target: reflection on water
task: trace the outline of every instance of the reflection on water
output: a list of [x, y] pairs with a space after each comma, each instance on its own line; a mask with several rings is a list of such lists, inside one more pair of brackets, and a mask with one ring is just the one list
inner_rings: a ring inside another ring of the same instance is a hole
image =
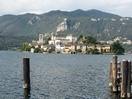
[[[35, 54], [31, 53], [9, 52], [2, 52], [4, 51], [0, 52], [0, 83], [0, 99], [109, 99], [113, 98], [114, 99], [113, 95], [110, 94], [108, 85], [109, 79], [109, 66], [112, 56], [113, 55], [87, 55], [71, 54], [67, 55], [59, 54]], [[31, 90], [23, 90], [23, 70], [22, 61], [23, 57], [29, 57], [30, 59], [30, 66], [31, 72], [30, 70], [31, 80]], [[119, 60], [126, 59], [131, 59], [131, 55], [127, 55], [123, 56], [119, 56]]]

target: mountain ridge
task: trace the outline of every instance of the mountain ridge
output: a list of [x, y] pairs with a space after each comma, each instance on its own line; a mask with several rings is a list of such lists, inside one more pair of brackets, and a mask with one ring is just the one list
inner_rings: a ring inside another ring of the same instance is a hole
[[[1, 37], [5, 36], [14, 36], [19, 38], [20, 36], [24, 37], [26, 36], [30, 38], [29, 40], [30, 42], [32, 38], [38, 38], [38, 34], [42, 33], [43, 34], [47, 33], [49, 34], [59, 32], [57, 33], [72, 34], [78, 36], [81, 34], [88, 36], [89, 35], [98, 38], [98, 40], [112, 39], [119, 36], [126, 37], [130, 39], [132, 39], [132, 28], [131, 30], [132, 24], [132, 18], [126, 17], [122, 17], [118, 15], [105, 12], [94, 9], [85, 11], [80, 9], [76, 9], [78, 10], [70, 11], [66, 11], [56, 10], [52, 11], [42, 14], [37, 14], [29, 13], [18, 15], [11, 15], [11, 14], [0, 16], [0, 35]], [[64, 22], [64, 19], [66, 19], [66, 22]], [[66, 27], [65, 28], [65, 29], [62, 28]], [[22, 40], [25, 41], [25, 39]]]
[[[54, 15], [58, 14], [56, 15], [60, 14], [59, 15], [63, 13], [63, 15], [68, 16], [73, 16], [71, 17], [75, 16], [74, 17], [79, 15], [80, 13], [80, 16], [90, 17], [97, 18], [107, 18], [105, 17], [110, 18], [114, 18], [121, 17], [121, 16], [109, 13], [108, 13], [94, 9], [85, 11], [80, 9], [76, 9], [78, 10], [71, 11], [67, 12], [69, 11], [54, 10], [47, 13], [42, 14], [45, 15], [46, 14], [50, 15]], [[104, 16], [101, 15], [102, 13], [103, 15]]]
[[[23, 34], [25, 35], [27, 33], [33, 34], [30, 32], [36, 32], [38, 33], [47, 32], [49, 31], [47, 29], [47, 24], [50, 25], [54, 24], [55, 25], [50, 27], [51, 28], [55, 29], [58, 26], [54, 26], [58, 24], [60, 23], [58, 22], [61, 22], [65, 17], [69, 19], [74, 18], [81, 18], [85, 17], [86, 19], [86, 17], [91, 18], [119, 18], [120, 16], [112, 14], [107, 13], [97, 10], [93, 9], [95, 10], [89, 10], [85, 11], [81, 10], [78, 9], [78, 10], [67, 12], [69, 11], [61, 11], [59, 10], [55, 11], [51, 11], [47, 13], [36, 15], [38, 14], [32, 14], [28, 13], [20, 15], [4, 15], [0, 17], [0, 35], [6, 35]], [[33, 17], [37, 17], [41, 19], [41, 21], [35, 21], [35, 18], [33, 21]], [[31, 23], [29, 27], [28, 21], [31, 20], [31, 18], [33, 22], [34, 21], [32, 25], [31, 26]], [[47, 30], [47, 31], [44, 31], [44, 29], [41, 29], [41, 27], [46, 27], [45, 30]], [[37, 31], [33, 30], [36, 28], [41, 30], [35, 30]], [[54, 31], [56, 30], [49, 29], [52, 30], [48, 32], [50, 32]], [[59, 16], [60, 18], [60, 19], [58, 18]], [[40, 29], [39, 27], [37, 26], [40, 26]], [[48, 21], [50, 22], [47, 22]], [[50, 23], [51, 22], [53, 23]]]

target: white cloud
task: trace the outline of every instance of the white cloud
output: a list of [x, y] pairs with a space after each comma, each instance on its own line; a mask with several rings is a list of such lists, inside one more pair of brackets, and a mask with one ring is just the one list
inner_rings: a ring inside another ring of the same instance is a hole
[[132, 6], [132, 0], [95, 0], [97, 1], [93, 0], [0, 0], [0, 9], [3, 9], [1, 10], [0, 11], [0, 15], [7, 14], [14, 14], [31, 13], [44, 13], [52, 10], [56, 10], [71, 11], [78, 9], [88, 10], [93, 9], [101, 10], [102, 11], [109, 12], [123, 16], [132, 16], [132, 11], [129, 9], [132, 9], [131, 4]]

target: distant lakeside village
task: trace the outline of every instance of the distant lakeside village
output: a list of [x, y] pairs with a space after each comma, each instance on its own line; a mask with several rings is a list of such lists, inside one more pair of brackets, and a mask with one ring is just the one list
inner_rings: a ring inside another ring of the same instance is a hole
[[78, 38], [72, 34], [61, 34], [55, 33], [57, 34], [53, 34], [46, 40], [44, 40], [44, 34], [39, 34], [39, 38], [38, 41], [33, 41], [30, 43], [23, 43], [22, 49], [20, 49], [24, 52], [39, 53], [55, 53], [72, 54], [80, 53], [87, 54], [122, 54], [124, 53], [124, 49], [121, 45], [121, 44], [118, 39], [114, 42], [108, 43], [101, 42], [97, 42], [96, 39], [90, 36], [88, 36], [80, 35]]

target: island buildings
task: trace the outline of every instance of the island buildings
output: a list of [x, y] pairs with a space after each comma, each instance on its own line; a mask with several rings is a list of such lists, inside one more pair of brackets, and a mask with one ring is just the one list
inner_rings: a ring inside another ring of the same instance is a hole
[[78, 45], [77, 41], [77, 37], [72, 34], [59, 34], [55, 33], [57, 34], [52, 34], [50, 38], [50, 40], [48, 40], [47, 45], [44, 40], [43, 41], [44, 36], [43, 34], [39, 34], [39, 38], [38, 41], [32, 41], [32, 43], [30, 45], [35, 47], [31, 48], [31, 52], [34, 52], [35, 48], [39, 48], [40, 49], [44, 52], [48, 52], [61, 53], [78, 53], [76, 52], [83, 53], [90, 53], [91, 50], [95, 50], [99, 53], [109, 53], [110, 51], [110, 45], [106, 44], [105, 45], [103, 44], [104, 45], [100, 44], [87, 44], [79, 43]]

